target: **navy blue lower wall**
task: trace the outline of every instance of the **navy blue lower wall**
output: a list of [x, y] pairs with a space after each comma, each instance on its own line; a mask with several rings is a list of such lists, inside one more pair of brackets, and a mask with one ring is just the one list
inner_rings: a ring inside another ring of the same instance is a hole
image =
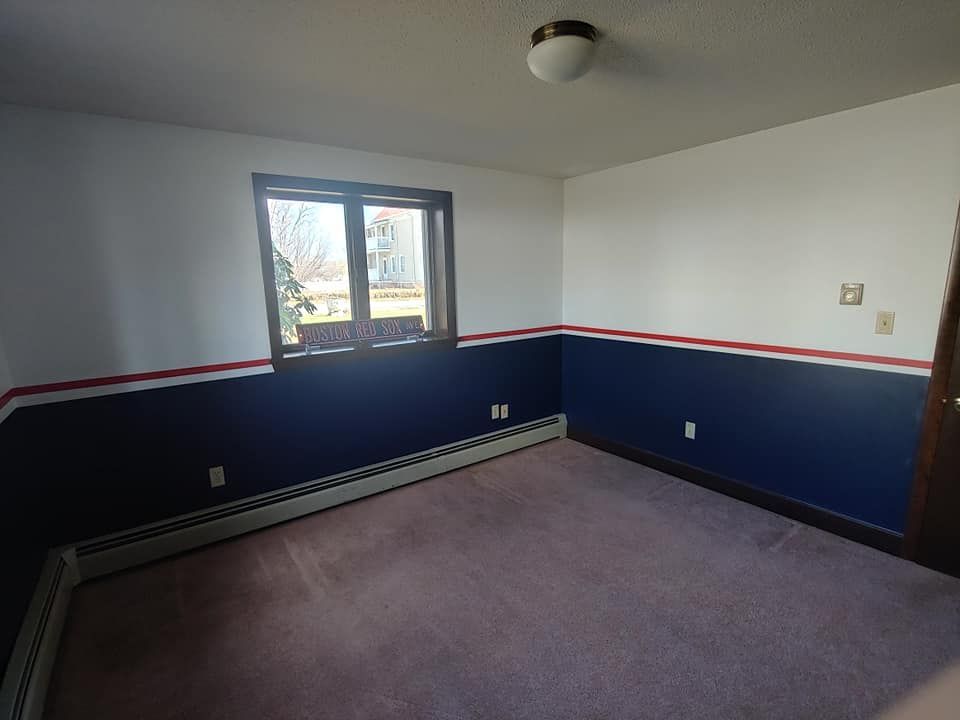
[[3, 565], [4, 584], [0, 599], [0, 677], [5, 667], [19, 631], [22, 620], [31, 599], [47, 552], [38, 546], [26, 546], [22, 545], [14, 546], [16, 550], [5, 551], [0, 561]]
[[15, 413], [0, 424], [0, 481], [3, 485], [3, 494], [0, 503], [0, 567], [2, 571], [2, 589], [0, 593], [0, 673], [4, 669], [20, 628], [21, 621], [31, 598], [49, 545], [48, 540], [51, 535], [47, 517], [43, 514], [42, 489], [29, 473], [30, 467], [21, 452], [23, 448], [20, 434], [16, 430]]
[[[899, 533], [903, 532], [927, 382], [927, 377], [819, 364], [564, 335], [562, 342], [563, 405], [570, 428], [659, 455], [767, 491], [772, 492]], [[685, 420], [696, 422], [696, 440], [684, 439]]]
[[[5, 485], [2, 510], [4, 587], [0, 621], [0, 660], [5, 664], [42, 565], [46, 549], [427, 449], [558, 413], [561, 409], [559, 335], [472, 347], [357, 359], [228, 380], [206, 382], [17, 409], [0, 427], [0, 447]], [[208, 467], [224, 465], [227, 485], [217, 489], [209, 488]], [[491, 421], [489, 408], [493, 402], [510, 403], [509, 421]]]
[[[560, 412], [560, 338], [556, 336], [464, 348], [363, 358], [228, 380], [207, 382], [17, 409], [7, 422], [21, 457], [31, 458], [24, 474], [42, 490], [44, 511], [49, 519], [48, 545], [71, 542], [279, 488], [497, 430]], [[227, 485], [217, 489], [209, 488], [208, 467], [224, 465]], [[491, 421], [489, 406], [495, 402], [510, 402], [510, 420]]]

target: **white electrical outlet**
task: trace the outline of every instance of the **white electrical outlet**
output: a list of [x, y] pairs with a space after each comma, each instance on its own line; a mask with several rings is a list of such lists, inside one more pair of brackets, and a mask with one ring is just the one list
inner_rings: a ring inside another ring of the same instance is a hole
[[500, 404], [492, 404], [491, 407], [491, 419], [496, 420], [500, 419]]
[[500, 404], [500, 419], [507, 419], [509, 416], [509, 404]]
[[211, 488], [221, 487], [225, 485], [225, 479], [224, 468], [221, 466], [218, 466], [209, 468], [209, 479]]
[[684, 432], [685, 438], [693, 440], [696, 434], [696, 426], [695, 422], [685, 421]]

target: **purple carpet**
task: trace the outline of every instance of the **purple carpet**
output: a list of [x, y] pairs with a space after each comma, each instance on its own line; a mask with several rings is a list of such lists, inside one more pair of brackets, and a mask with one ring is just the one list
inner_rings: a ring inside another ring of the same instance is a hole
[[46, 708], [49, 719], [272, 718], [637, 718], [866, 719], [960, 655], [960, 581], [947, 577], [568, 440], [559, 440], [178, 557], [82, 585], [75, 591]]

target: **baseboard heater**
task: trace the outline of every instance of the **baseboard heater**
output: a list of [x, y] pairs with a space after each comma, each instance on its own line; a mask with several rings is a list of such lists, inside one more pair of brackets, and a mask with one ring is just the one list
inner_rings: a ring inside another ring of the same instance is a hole
[[110, 573], [309, 514], [314, 512], [443, 473], [566, 434], [565, 417], [558, 415], [503, 430], [286, 488], [81, 543], [75, 547], [80, 579], [84, 580]]
[[52, 549], [48, 554], [42, 569], [30, 604], [26, 612], [0, 687], [0, 719], [5, 720], [38, 720], [42, 717], [43, 706], [60, 636], [65, 620], [71, 592], [79, 580], [73, 548]]
[[566, 416], [559, 414], [498, 431], [274, 491], [50, 551], [19, 634], [0, 689], [0, 720], [39, 720], [71, 592], [77, 583], [266, 527], [496, 457], [506, 453], [566, 435]]

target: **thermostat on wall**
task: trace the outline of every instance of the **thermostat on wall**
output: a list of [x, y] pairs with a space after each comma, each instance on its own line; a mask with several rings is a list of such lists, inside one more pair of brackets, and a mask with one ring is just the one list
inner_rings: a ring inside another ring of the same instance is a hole
[[863, 283], [844, 283], [841, 285], [840, 302], [841, 305], [862, 305]]

